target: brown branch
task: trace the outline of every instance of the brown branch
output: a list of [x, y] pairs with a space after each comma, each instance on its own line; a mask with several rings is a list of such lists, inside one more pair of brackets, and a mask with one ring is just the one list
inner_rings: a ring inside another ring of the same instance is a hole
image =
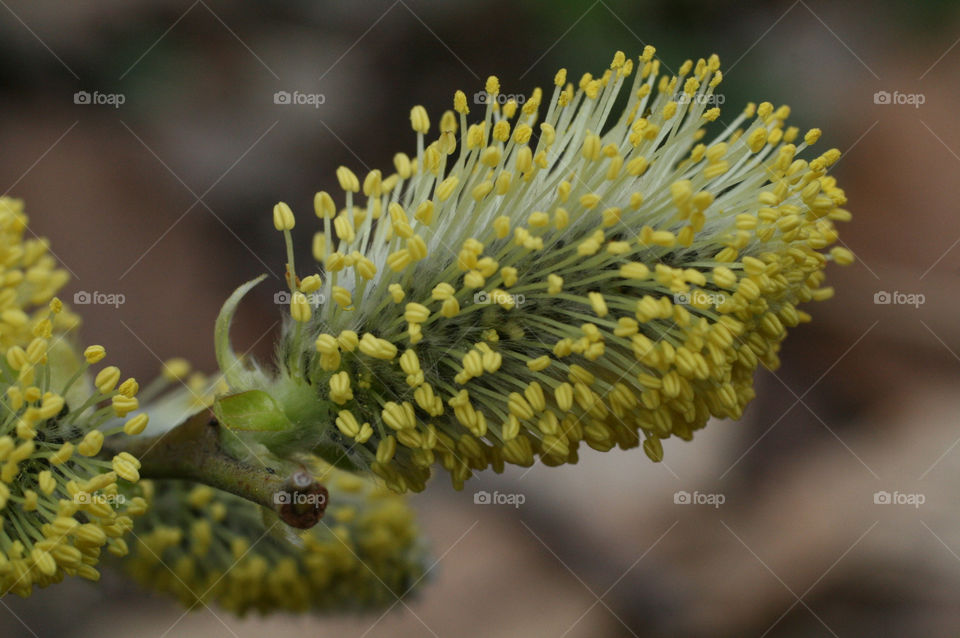
[[140, 473], [143, 478], [190, 480], [232, 493], [276, 512], [280, 519], [292, 527], [306, 529], [315, 525], [321, 518], [327, 504], [328, 492], [303, 465], [288, 463], [277, 469], [236, 459], [226, 451], [221, 443], [221, 427], [210, 412], [203, 412], [191, 417], [178, 426], [161, 435], [150, 437], [125, 438], [110, 442], [114, 452], [125, 451], [137, 457], [141, 463]]

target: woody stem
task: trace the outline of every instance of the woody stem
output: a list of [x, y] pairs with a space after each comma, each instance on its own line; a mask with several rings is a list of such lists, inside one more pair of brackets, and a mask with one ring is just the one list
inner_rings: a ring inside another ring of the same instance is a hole
[[327, 503], [328, 490], [304, 467], [294, 463], [279, 465], [275, 468], [238, 459], [228, 453], [221, 443], [221, 426], [210, 412], [200, 412], [168, 431], [156, 436], [128, 438], [109, 442], [113, 452], [127, 451], [141, 461], [140, 475], [144, 479], [181, 479], [197, 482], [232, 493], [274, 511], [282, 521], [295, 528], [306, 529], [316, 524], [322, 516]]

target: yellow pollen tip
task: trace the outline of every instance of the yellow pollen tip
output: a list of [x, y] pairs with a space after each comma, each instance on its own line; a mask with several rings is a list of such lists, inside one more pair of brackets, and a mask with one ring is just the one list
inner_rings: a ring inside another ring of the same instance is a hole
[[293, 213], [289, 206], [284, 202], [280, 202], [273, 207], [273, 221], [275, 229], [279, 231], [288, 231], [294, 228], [295, 224], [295, 218]]
[[427, 113], [424, 107], [420, 105], [412, 107], [410, 114], [410, 119], [413, 130], [420, 134], [426, 134], [429, 130], [430, 123]]

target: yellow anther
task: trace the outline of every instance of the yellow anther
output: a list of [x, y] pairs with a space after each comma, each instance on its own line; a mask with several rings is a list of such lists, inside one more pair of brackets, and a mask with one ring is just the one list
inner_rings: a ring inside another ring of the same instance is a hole
[[336, 177], [341, 188], [346, 192], [359, 192], [360, 188], [360, 184], [356, 175], [348, 168], [344, 166], [341, 166], [336, 169]]
[[91, 345], [84, 350], [84, 357], [88, 364], [93, 364], [99, 362], [104, 358], [106, 353], [104, 347], [99, 345]]
[[429, 130], [429, 119], [426, 111], [424, 107], [420, 105], [412, 107], [410, 114], [410, 119], [413, 130], [420, 134], [426, 134]]
[[288, 205], [284, 202], [280, 202], [273, 207], [273, 221], [275, 229], [279, 231], [287, 231], [293, 229], [295, 225], [295, 219], [292, 211]]

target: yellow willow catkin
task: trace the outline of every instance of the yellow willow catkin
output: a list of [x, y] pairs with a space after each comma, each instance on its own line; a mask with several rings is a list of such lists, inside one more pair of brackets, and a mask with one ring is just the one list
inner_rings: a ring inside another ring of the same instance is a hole
[[420, 580], [427, 570], [427, 556], [420, 543], [413, 513], [403, 497], [353, 475], [326, 467], [316, 471], [330, 491], [330, 504], [321, 523], [307, 531], [291, 530], [282, 523], [265, 519], [259, 506], [216, 489], [171, 480], [142, 482], [142, 489], [151, 506], [148, 514], [137, 519], [131, 554], [121, 565], [144, 587], [174, 596], [193, 610], [211, 602], [240, 615], [253, 611], [264, 614], [279, 611], [340, 613], [388, 607]]
[[[537, 89], [522, 102], [498, 99], [499, 81], [491, 76], [483, 103], [471, 105], [460, 91], [436, 131], [422, 106], [410, 113], [418, 149], [415, 158], [399, 152], [393, 174], [367, 176], [361, 201], [358, 178], [343, 180], [345, 206], [337, 212], [330, 194], [317, 194], [325, 205], [314, 267], [324, 280], [310, 309], [287, 322], [278, 375], [238, 366], [225, 335], [236, 304], [251, 282], [232, 297], [219, 321], [218, 357], [233, 391], [266, 390], [276, 399], [292, 439], [328, 458], [371, 469], [397, 491], [422, 489], [434, 465], [448, 471], [457, 487], [477, 470], [543, 462], [550, 465], [576, 462], [581, 441], [596, 450], [641, 446], [655, 462], [663, 458], [662, 440], [672, 436], [688, 439], [712, 417], [737, 419], [754, 396], [753, 375], [760, 366], [775, 368], [786, 330], [810, 319], [799, 304], [832, 296], [824, 284], [826, 263], [850, 264], [853, 254], [839, 246], [835, 222], [849, 220], [845, 195], [826, 171], [840, 156], [835, 148], [814, 156], [804, 152], [821, 134], [786, 126], [789, 107], [750, 103], [715, 135], [711, 123], [721, 124], [716, 89], [721, 79], [718, 57], [684, 62], [677, 76], [662, 75], [651, 46], [636, 60], [617, 52], [608, 71], [567, 83], [564, 69], [549, 90]], [[616, 97], [627, 92], [624, 109], [614, 109]], [[299, 291], [293, 263], [291, 291]]]
[[[27, 597], [35, 586], [44, 587], [72, 575], [98, 581], [98, 565], [103, 548], [120, 557], [128, 552], [124, 537], [134, 524], [131, 516], [144, 512], [147, 503], [140, 497], [128, 497], [124, 491], [139, 479], [139, 460], [127, 453], [99, 459], [106, 434], [101, 425], [111, 417], [119, 424], [139, 407], [135, 379], [121, 380], [120, 370], [112, 366], [100, 368], [95, 381], [88, 377], [107, 354], [102, 346], [92, 345], [81, 352], [75, 348], [72, 332], [80, 322], [55, 295], [70, 279], [49, 252], [47, 240], [25, 237], [28, 221], [20, 201], [6, 197], [0, 198], [0, 252], [3, 256], [3, 271], [0, 275], [0, 343], [5, 351], [6, 365], [0, 367], [0, 395], [4, 409], [0, 411], [0, 595], [10, 592]], [[139, 414], [128, 417], [133, 429], [144, 427], [147, 416]]]

